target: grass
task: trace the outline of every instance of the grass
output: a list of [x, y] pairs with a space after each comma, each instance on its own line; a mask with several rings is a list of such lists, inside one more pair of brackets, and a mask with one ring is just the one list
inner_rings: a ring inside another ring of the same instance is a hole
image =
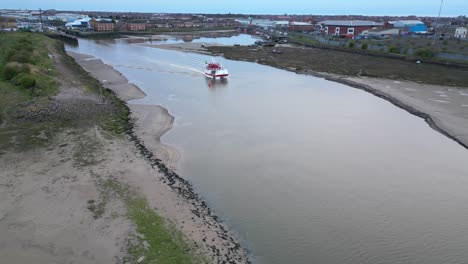
[[[14, 33], [0, 33], [0, 148], [4, 150], [13, 149], [19, 150], [44, 144], [54, 132], [66, 127], [99, 126], [115, 135], [122, 135], [128, 130], [130, 113], [126, 104], [122, 101], [111, 91], [102, 87], [100, 83], [86, 72], [70, 57], [66, 55], [62, 42], [47, 37], [37, 33], [18, 32]], [[86, 109], [76, 109], [85, 113], [80, 115], [84, 118], [68, 120], [69, 115], [61, 116], [59, 112], [49, 111], [49, 108], [54, 101], [49, 97], [58, 93], [59, 85], [56, 80], [62, 78], [61, 73], [56, 67], [49, 53], [60, 53], [67, 68], [74, 72], [74, 77], [82, 83], [86, 92], [100, 94], [102, 88], [102, 94], [106, 101], [105, 111], [86, 112]], [[39, 113], [41, 110], [53, 114], [49, 118], [33, 121], [36, 119], [28, 119], [26, 115]]]
[[55, 81], [55, 74], [52, 60], [49, 56], [47, 46], [53, 43], [54, 41], [39, 35], [30, 33], [0, 33], [0, 143], [0, 148], [4, 150], [11, 148], [22, 149], [23, 146], [33, 146], [42, 145], [47, 142], [51, 131], [56, 129], [56, 124], [46, 122], [39, 124], [34, 124], [27, 122], [19, 122], [17, 119], [19, 105], [35, 100], [40, 104], [48, 101], [47, 96], [55, 94], [58, 89], [58, 85]]
[[143, 256], [144, 260], [139, 263], [177, 264], [208, 263], [203, 257], [194, 253], [193, 247], [189, 245], [182, 233], [178, 231], [161, 217], [149, 205], [146, 199], [130, 189], [129, 187], [114, 180], [106, 180], [103, 184], [105, 195], [113, 194], [118, 196], [124, 203], [127, 209], [129, 219], [135, 224], [137, 233], [135, 234], [133, 243], [129, 243], [128, 251], [129, 255], [127, 262], [134, 263]]
[[17, 88], [22, 90], [31, 96], [35, 97], [52, 95], [56, 93], [59, 85], [55, 82], [53, 60], [49, 57], [49, 53], [47, 47], [55, 41], [38, 34], [22, 32], [16, 33], [0, 33], [0, 66], [1, 80], [4, 84], [9, 83]]

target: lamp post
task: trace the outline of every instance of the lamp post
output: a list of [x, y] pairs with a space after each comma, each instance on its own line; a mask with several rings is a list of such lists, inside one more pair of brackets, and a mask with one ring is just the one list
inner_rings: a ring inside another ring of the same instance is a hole
[[[444, 0], [441, 0], [440, 9], [439, 7], [438, 21], [440, 21], [441, 13]], [[434, 34], [433, 41], [432, 45], [435, 46], [436, 36], [436, 27], [434, 27]]]

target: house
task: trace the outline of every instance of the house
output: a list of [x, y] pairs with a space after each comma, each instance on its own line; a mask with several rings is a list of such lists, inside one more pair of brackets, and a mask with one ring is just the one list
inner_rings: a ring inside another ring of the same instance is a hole
[[373, 22], [374, 21], [354, 20], [326, 20], [318, 23], [321, 27], [321, 31], [328, 35], [345, 36], [352, 36], [361, 34], [363, 31], [368, 30], [374, 28], [383, 26], [383, 23]]
[[409, 33], [427, 33], [427, 27], [422, 21], [418, 20], [398, 20], [400, 21], [396, 21], [388, 22], [394, 27], [392, 28], [396, 28], [401, 29], [402, 32]]
[[290, 22], [289, 25], [289, 30], [292, 31], [313, 31], [314, 29], [314, 25], [311, 24], [306, 22]]
[[468, 29], [464, 27], [460, 27], [456, 28], [455, 32], [454, 37], [460, 39], [466, 39], [467, 37], [467, 35]]

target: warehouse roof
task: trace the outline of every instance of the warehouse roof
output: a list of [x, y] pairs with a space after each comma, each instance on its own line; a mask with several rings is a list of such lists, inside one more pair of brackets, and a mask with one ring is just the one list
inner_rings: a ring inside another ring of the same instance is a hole
[[305, 22], [290, 22], [290, 25], [303, 26], [312, 26], [312, 24]]
[[319, 23], [328, 26], [381, 26], [384, 24], [372, 21], [354, 20], [326, 20]]

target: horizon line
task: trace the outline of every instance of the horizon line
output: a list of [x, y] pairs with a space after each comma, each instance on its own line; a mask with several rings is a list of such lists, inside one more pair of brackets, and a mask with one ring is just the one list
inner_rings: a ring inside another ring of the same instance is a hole
[[[37, 8], [39, 9], [19, 8], [1, 8], [0, 10], [18, 10], [35, 11], [44, 10], [42, 11], [53, 10], [65, 12], [67, 11], [78, 12], [103, 12], [126, 13], [151, 13], [174, 14], [200, 14], [223, 15], [258, 15], [287, 16], [344, 16], [356, 16], [379, 17], [393, 16], [396, 17], [406, 17], [410, 16], [423, 17], [439, 17], [436, 15], [425, 15], [409, 14], [405, 15], [387, 14], [332, 14], [328, 13], [328, 14], [319, 13], [315, 14], [309, 13], [248, 13], [226, 12], [186, 12], [188, 11], [180, 12], [170, 12], [172, 11], [157, 12], [149, 11], [151, 12], [139, 11], [126, 11], [104, 10], [96, 10], [74, 9], [67, 9], [69, 10], [61, 9], [55, 9], [53, 8], [49, 9]], [[449, 16], [445, 15], [441, 16], [441, 18], [451, 18], [467, 16], [468, 15], [462, 14]]]

